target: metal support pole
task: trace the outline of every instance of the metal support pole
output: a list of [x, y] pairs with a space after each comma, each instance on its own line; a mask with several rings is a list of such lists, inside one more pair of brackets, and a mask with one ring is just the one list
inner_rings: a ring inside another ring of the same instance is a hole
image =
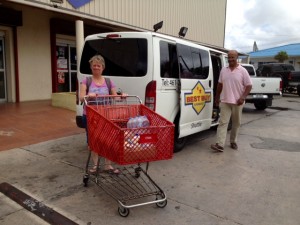
[[84, 44], [84, 25], [82, 20], [76, 20], [76, 51], [77, 67], [77, 71], [79, 71], [80, 61], [81, 52]]

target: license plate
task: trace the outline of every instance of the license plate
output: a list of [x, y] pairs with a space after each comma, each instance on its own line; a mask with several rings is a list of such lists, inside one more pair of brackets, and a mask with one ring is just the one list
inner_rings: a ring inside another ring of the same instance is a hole
[[252, 98], [264, 98], [264, 95], [262, 94], [257, 94], [252, 96], [254, 97]]

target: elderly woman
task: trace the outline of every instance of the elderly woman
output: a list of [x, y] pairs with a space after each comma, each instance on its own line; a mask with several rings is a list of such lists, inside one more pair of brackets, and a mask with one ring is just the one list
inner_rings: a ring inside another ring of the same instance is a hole
[[[110, 81], [110, 85], [108, 85], [105, 79], [102, 75], [103, 70], [104, 72], [105, 66], [105, 62], [104, 58], [100, 55], [95, 55], [89, 60], [90, 66], [92, 73], [92, 79], [90, 83], [90, 85], [87, 78], [82, 81], [80, 85], [80, 101], [83, 102], [84, 100], [84, 96], [95, 97], [97, 96], [95, 95], [117, 95], [116, 88], [114, 82]], [[118, 174], [120, 171], [117, 169], [113, 168], [110, 161], [105, 159], [105, 163], [104, 170], [111, 173]], [[92, 157], [94, 164], [94, 168], [90, 169], [90, 173], [95, 173], [97, 169], [98, 155], [94, 152], [92, 152]], [[87, 127], [86, 110], [84, 106], [83, 111], [83, 123], [86, 129], [86, 133], [88, 138]], [[89, 147], [88, 145], [88, 150], [90, 150]]]

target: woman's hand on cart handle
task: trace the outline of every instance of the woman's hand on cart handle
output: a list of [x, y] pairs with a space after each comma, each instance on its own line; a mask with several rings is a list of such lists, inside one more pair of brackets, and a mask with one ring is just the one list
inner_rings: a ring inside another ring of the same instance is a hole
[[88, 95], [84, 96], [84, 102], [86, 106], [89, 100], [97, 97], [98, 95], [95, 93], [89, 93]]
[[94, 93], [90, 93], [89, 92], [88, 97], [94, 98], [98, 96], [98, 94]]
[[127, 97], [129, 95], [127, 93], [123, 93], [122, 92], [121, 97]]

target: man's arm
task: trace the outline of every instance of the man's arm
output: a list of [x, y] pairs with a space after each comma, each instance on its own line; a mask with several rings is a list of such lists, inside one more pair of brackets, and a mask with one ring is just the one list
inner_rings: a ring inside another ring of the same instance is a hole
[[247, 85], [243, 94], [240, 98], [237, 103], [238, 105], [242, 105], [245, 101], [246, 98], [250, 92], [252, 88], [252, 85], [248, 85], [248, 87]]
[[80, 102], [83, 102], [84, 100], [84, 96], [86, 96], [86, 92], [87, 86], [85, 84], [81, 83], [80, 86], [80, 95], [79, 96]]

